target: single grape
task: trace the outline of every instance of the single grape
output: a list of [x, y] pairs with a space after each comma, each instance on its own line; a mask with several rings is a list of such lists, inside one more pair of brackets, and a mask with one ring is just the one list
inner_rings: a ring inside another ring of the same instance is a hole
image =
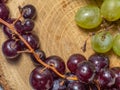
[[23, 26], [24, 28], [24, 32], [28, 32], [32, 31], [34, 27], [34, 23], [33, 20], [29, 19], [26, 19]]
[[1, 3], [0, 3], [0, 18], [4, 20], [8, 19], [9, 14], [9, 10], [6, 5], [5, 7], [5, 4]]
[[95, 65], [97, 75], [100, 71], [102, 70], [100, 69], [109, 68], [109, 65], [110, 61], [108, 57], [102, 54], [94, 54], [90, 56], [88, 60]]
[[[58, 56], [50, 56], [46, 59], [46, 63], [56, 68], [57, 71], [62, 74], [65, 74], [65, 63], [62, 58], [61, 58]], [[52, 70], [51, 72], [54, 78], [58, 78], [58, 74], [57, 76]]]
[[78, 81], [74, 81], [70, 83], [69, 83], [67, 87], [67, 90], [89, 90], [91, 89], [87, 89], [86, 85], [85, 84]]
[[34, 90], [48, 90], [52, 87], [53, 83], [53, 78], [51, 73], [48, 69], [42, 70], [45, 68], [39, 67], [36, 68], [31, 72], [30, 77], [30, 83]]
[[116, 55], [120, 56], [120, 34], [119, 34], [117, 35], [116, 35], [113, 41], [113, 50]]
[[80, 54], [74, 54], [70, 56], [67, 62], [67, 66], [69, 70], [73, 73], [76, 73], [77, 65], [78, 63], [83, 61], [87, 59], [82, 55]]
[[120, 89], [120, 67], [114, 67], [110, 69], [115, 73], [116, 81], [115, 79], [115, 84], [116, 88]]
[[[44, 61], [46, 60], [46, 56], [44, 52], [45, 51], [39, 50], [41, 49], [37, 49], [36, 48], [35, 53], [38, 54], [40, 59]], [[40, 64], [36, 59], [33, 54], [29, 55], [31, 56], [31, 58], [35, 65], [40, 65]]]
[[115, 75], [113, 71], [109, 69], [102, 69], [99, 74], [98, 77], [98, 82], [101, 88], [108, 88], [115, 84]]
[[23, 17], [26, 19], [34, 19], [36, 16], [36, 9], [33, 5], [29, 4], [27, 5], [25, 5], [22, 9]]
[[100, 12], [100, 9], [98, 7], [94, 6], [88, 6], [90, 5], [83, 7], [78, 10], [75, 16], [75, 20], [78, 25], [83, 28], [88, 29], [96, 28], [97, 27], [101, 24], [102, 20]]
[[102, 4], [101, 9], [101, 13], [106, 20], [111, 21], [115, 21], [119, 19], [120, 17], [120, 10], [119, 12], [120, 8], [120, 0], [105, 0]]
[[2, 48], [3, 53], [7, 59], [13, 59], [19, 56], [21, 54], [17, 53], [17, 52], [21, 50], [21, 47], [18, 41], [17, 43], [16, 41], [12, 39], [9, 39], [7, 40], [3, 43]]
[[[13, 34], [9, 28], [5, 25], [4, 24], [2, 28], [5, 34], [6, 34], [8, 38], [12, 38], [13, 36]], [[11, 24], [16, 20], [13, 18], [9, 18], [5, 21], [8, 22], [10, 24]]]
[[60, 78], [55, 80], [54, 79], [53, 86], [50, 90], [66, 90], [66, 88], [67, 88], [65, 84], [65, 80]]
[[[34, 50], [38, 49], [40, 44], [39, 45], [39, 40], [37, 36], [31, 33], [25, 33], [27, 34], [22, 34], [23, 37]], [[26, 47], [23, 43], [22, 45], [24, 49]]]
[[79, 63], [77, 67], [76, 74], [80, 82], [87, 83], [89, 83], [93, 81], [95, 77], [95, 73], [96, 71], [94, 66], [91, 62], [87, 61], [82, 61], [84, 62]]
[[14, 27], [15, 26], [17, 32], [21, 34], [23, 34], [24, 28], [23, 24], [22, 26], [22, 22], [23, 21], [19, 20], [15, 23]]
[[113, 42], [113, 38], [111, 34], [108, 32], [103, 31], [98, 33], [96, 33], [93, 37], [92, 35], [91, 43], [93, 50], [94, 50], [99, 53], [105, 53], [109, 51], [112, 47]]

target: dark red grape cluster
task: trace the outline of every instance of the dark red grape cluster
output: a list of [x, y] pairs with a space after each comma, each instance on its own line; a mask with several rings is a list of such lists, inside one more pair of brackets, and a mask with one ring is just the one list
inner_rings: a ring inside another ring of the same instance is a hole
[[[106, 55], [100, 54], [94, 54], [89, 57], [88, 60], [82, 55], [80, 54], [74, 54], [70, 56], [67, 62], [67, 66], [70, 72], [65, 72], [65, 65], [64, 60], [57, 56], [52, 56], [45, 58], [43, 58], [44, 62], [45, 62], [50, 65], [55, 67], [58, 72], [62, 74], [65, 74], [66, 78], [62, 78], [49, 69], [42, 66], [36, 60], [32, 58], [36, 65], [40, 65], [38, 67], [33, 70], [30, 76], [30, 83], [34, 89], [39, 90], [119, 90], [120, 88], [120, 67], [117, 67], [109, 68], [110, 61], [108, 57]], [[70, 79], [70, 77], [77, 77], [78, 79], [79, 80]], [[42, 54], [43, 56], [44, 57], [46, 56]], [[42, 88], [44, 89], [41, 89]]]
[[[7, 23], [15, 25], [14, 26], [14, 27], [19, 34], [24, 38], [31, 47], [35, 50], [39, 48], [39, 44], [38, 41], [39, 41], [37, 36], [33, 34], [32, 34], [31, 30], [32, 31], [34, 27], [34, 23], [33, 19], [34, 20], [36, 16], [36, 10], [34, 6], [32, 5], [27, 5], [22, 8], [21, 9], [21, 17], [22, 15], [24, 19], [23, 21], [19, 19], [19, 20], [16, 18], [11, 18], [9, 15], [9, 10], [5, 5], [4, 3], [0, 3], [0, 18], [6, 21]], [[2, 49], [3, 52], [7, 59], [13, 59], [17, 58], [20, 54], [20, 51], [25, 50], [27, 50], [28, 49], [25, 44], [21, 41], [17, 35], [15, 35], [15, 33], [10, 30], [10, 28], [3, 24], [2, 27], [3, 30], [5, 34], [8, 38], [3, 44]]]
[[[9, 15], [9, 10], [5, 5], [4, 3], [6, 2], [5, 0], [1, 0], [0, 3], [0, 23], [2, 23], [2, 28], [4, 32], [8, 38], [3, 44], [2, 49], [3, 53], [7, 59], [11, 59], [12, 60], [17, 58], [22, 52], [26, 52], [30, 53], [31, 59], [36, 66], [36, 68], [31, 72], [30, 77], [30, 83], [33, 89], [36, 90], [120, 90], [120, 67], [116, 67], [110, 68], [109, 66], [110, 62], [109, 58], [105, 55], [101, 54], [97, 54], [91, 55], [88, 59], [88, 60], [81, 54], [74, 54], [70, 56], [68, 60], [66, 65], [64, 61], [61, 57], [55, 55], [47, 57], [46, 56], [44, 52], [44, 51], [39, 48], [39, 41], [36, 35], [32, 34], [31, 30], [32, 31], [34, 27], [34, 23], [33, 20], [35, 19], [36, 15], [36, 10], [34, 6], [32, 5], [26, 5], [22, 8], [20, 8], [20, 11], [21, 15], [24, 19], [23, 21], [18, 18], [11, 18]], [[69, 68], [69, 72], [66, 72], [66, 66], [67, 65], [68, 70]]]

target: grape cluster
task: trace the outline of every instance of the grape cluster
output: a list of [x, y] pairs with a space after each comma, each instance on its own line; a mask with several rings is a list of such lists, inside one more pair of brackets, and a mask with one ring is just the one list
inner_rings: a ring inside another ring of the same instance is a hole
[[[5, 5], [5, 4], [1, 3], [0, 6], [1, 11], [0, 14], [1, 15], [3, 16], [0, 16], [0, 18], [5, 20], [7, 23], [12, 24], [13, 24], [15, 29], [26, 41], [26, 43], [27, 41], [29, 45], [35, 50], [39, 48], [39, 44], [38, 41], [39, 41], [37, 36], [33, 34], [32, 34], [31, 30], [32, 31], [34, 27], [34, 23], [33, 20], [36, 15], [36, 10], [34, 6], [32, 5], [27, 5], [23, 7], [21, 12], [22, 16], [24, 17], [24, 19], [23, 21], [19, 20], [16, 19], [18, 18], [11, 18], [7, 12], [9, 12], [9, 8], [8, 10], [6, 6]], [[25, 50], [27, 50], [28, 49], [25, 44], [21, 41], [17, 35], [15, 35], [15, 33], [10, 30], [10, 28], [5, 25], [2, 25], [2, 28], [5, 34], [8, 38], [4, 43], [3, 42], [2, 49], [3, 53], [7, 59], [14, 59], [21, 55], [20, 51]], [[6, 14], [4, 15], [1, 14]], [[23, 16], [28, 16], [26, 17]]]
[[[68, 58], [67, 63], [68, 64], [65, 64], [64, 60], [60, 57], [55, 55], [47, 57], [46, 56], [44, 51], [40, 49], [39, 41], [37, 36], [32, 33], [32, 31], [34, 28], [34, 24], [33, 20], [35, 19], [36, 15], [36, 10], [34, 6], [29, 4], [30, 5], [25, 5], [24, 7], [20, 8], [20, 12], [21, 14], [19, 18], [12, 18], [9, 15], [9, 10], [6, 6], [5, 4], [6, 0], [1, 0], [0, 3], [0, 23], [2, 24], [3, 30], [8, 39], [3, 43], [2, 48], [3, 53], [7, 59], [14, 60], [18, 60], [16, 59], [21, 53], [25, 52], [29, 53], [31, 59], [35, 65], [37, 67], [31, 72], [30, 77], [30, 81], [29, 79], [30, 84], [34, 90], [120, 90], [120, 67], [116, 67], [110, 68], [109, 63], [110, 65], [110, 61], [109, 59], [106, 55], [100, 54], [95, 54], [91, 55], [88, 59], [88, 61], [86, 57], [79, 53], [73, 54]], [[100, 11], [98, 7], [91, 6], [87, 6], [82, 8], [78, 11], [76, 15], [76, 19], [75, 19], [78, 25], [79, 25], [83, 28], [85, 28], [89, 29], [97, 27], [102, 21], [101, 15]], [[120, 36], [118, 34], [113, 40], [112, 36], [109, 32], [103, 31], [105, 32], [100, 32], [96, 34], [92, 37], [92, 44], [96, 51], [103, 53], [109, 51], [113, 46], [113, 50], [118, 52], [119, 55], [119, 40]], [[109, 5], [110, 3], [118, 5], [118, 9], [120, 0], [116, 0], [116, 3], [113, 2], [113, 0], [105, 0], [103, 4], [103, 8], [105, 3], [108, 1]], [[120, 17], [118, 17], [114, 19], [114, 14], [112, 18], [108, 18], [104, 17], [108, 20], [113, 21], [120, 18]], [[70, 72], [66, 72], [66, 65], [69, 71]], [[20, 18], [23, 17], [23, 22]], [[82, 17], [82, 19], [79, 18]]]
[[[30, 76], [30, 83], [33, 88], [37, 90], [41, 90], [42, 87], [42, 90], [119, 90], [120, 88], [120, 67], [116, 67], [110, 68], [109, 63], [110, 65], [110, 61], [109, 59], [106, 55], [100, 54], [94, 54], [89, 57], [88, 60], [81, 54], [79, 54], [77, 53], [70, 56], [67, 62], [67, 68], [68, 68], [70, 72], [65, 72], [65, 64], [63, 60], [58, 56], [50, 56], [45, 59], [44, 58], [44, 63], [45, 62], [50, 65], [55, 67], [58, 72], [62, 74], [65, 74], [66, 78], [62, 78], [49, 69], [42, 66], [38, 63], [36, 64], [36, 60], [32, 58], [34, 61], [37, 66], [32, 72]], [[72, 77], [77, 77], [78, 79], [79, 80], [69, 79]]]
[[[114, 29], [117, 27], [109, 28], [109, 27], [113, 25], [113, 26], [117, 26], [118, 31], [119, 30], [119, 26], [120, 12], [119, 13], [120, 5], [120, 0], [104, 0], [100, 8], [99, 8], [96, 6], [87, 5], [87, 6], [80, 8], [77, 12], [75, 16], [75, 20], [78, 26], [79, 26], [85, 29], [92, 29], [102, 26], [104, 27], [101, 27], [101, 31], [96, 32], [95, 35], [92, 36], [91, 41], [91, 45], [94, 51], [100, 53], [105, 53], [111, 50], [112, 48], [114, 52], [114, 53], [119, 56], [120, 56], [120, 50], [119, 46], [120, 42], [119, 40], [120, 34], [118, 34], [114, 36], [113, 36], [111, 32], [110, 34], [110, 29]], [[98, 29], [100, 29], [99, 27]]]

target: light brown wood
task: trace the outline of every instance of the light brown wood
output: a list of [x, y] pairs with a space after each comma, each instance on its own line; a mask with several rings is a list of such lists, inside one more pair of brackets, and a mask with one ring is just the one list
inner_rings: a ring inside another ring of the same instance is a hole
[[[76, 24], [74, 20], [75, 13], [78, 9], [79, 8], [87, 4], [92, 4], [94, 5], [99, 4], [100, 0], [96, 3], [97, 0], [8, 0], [7, 6], [10, 8], [11, 16], [13, 17], [17, 17], [19, 16], [19, 12], [17, 7], [20, 5], [20, 6], [24, 6], [26, 4], [32, 4], [36, 7], [37, 11], [37, 18], [35, 22], [34, 34], [35, 32], [40, 39], [41, 47], [45, 52], [47, 56], [53, 55], [57, 55], [63, 58], [65, 62], [66, 62], [69, 56], [74, 53], [80, 53], [86, 56], [87, 58], [95, 52], [91, 49], [90, 40], [88, 42], [87, 47], [87, 51], [84, 53], [82, 52], [81, 47], [83, 44], [88, 35], [89, 32], [86, 32], [86, 31], [79, 28]], [[35, 68], [31, 61], [30, 57], [26, 54], [22, 54], [22, 56], [20, 57], [18, 62], [8, 62], [4, 56], [1, 50], [3, 42], [7, 39], [2, 30], [1, 28], [0, 30], [0, 69], [1, 71], [0, 76], [2, 76], [1, 80], [2, 79], [1, 83], [4, 82], [4, 86], [6, 87], [6, 90], [31, 90], [31, 88], [29, 84], [29, 76], [31, 71]], [[109, 52], [108, 55], [111, 61], [111, 66], [120, 66], [120, 58], [113, 54], [113, 52]]]

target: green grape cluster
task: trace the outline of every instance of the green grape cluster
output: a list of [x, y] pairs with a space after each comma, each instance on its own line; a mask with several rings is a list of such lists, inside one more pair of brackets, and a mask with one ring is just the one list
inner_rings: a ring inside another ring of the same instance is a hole
[[104, 0], [101, 6], [101, 8], [99, 8], [96, 6], [92, 6], [88, 5], [79, 9], [76, 14], [75, 16], [75, 20], [78, 26], [79, 26], [86, 29], [92, 29], [98, 27], [102, 22], [102, 17], [108, 21], [115, 21], [119, 19], [120, 19], [120, 10], [119, 12], [120, 8], [120, 0]]
[[[102, 21], [104, 20], [108, 22], [113, 22], [113, 23], [118, 20], [120, 19], [120, 0], [103, 0], [103, 2], [100, 8], [99, 8], [96, 6], [92, 6], [88, 5], [79, 9], [76, 14], [75, 16], [75, 20], [78, 26], [82, 27], [81, 28], [87, 29], [89, 29], [87, 30], [96, 28], [101, 25]], [[119, 56], [120, 56], [120, 34], [116, 35], [113, 39], [113, 35], [108, 31], [110, 30], [103, 30], [103, 31], [95, 33], [95, 35], [93, 35], [91, 39], [91, 43], [92, 49], [96, 52], [101, 53], [105, 53], [111, 50], [112, 48], [114, 52], [114, 53]]]

